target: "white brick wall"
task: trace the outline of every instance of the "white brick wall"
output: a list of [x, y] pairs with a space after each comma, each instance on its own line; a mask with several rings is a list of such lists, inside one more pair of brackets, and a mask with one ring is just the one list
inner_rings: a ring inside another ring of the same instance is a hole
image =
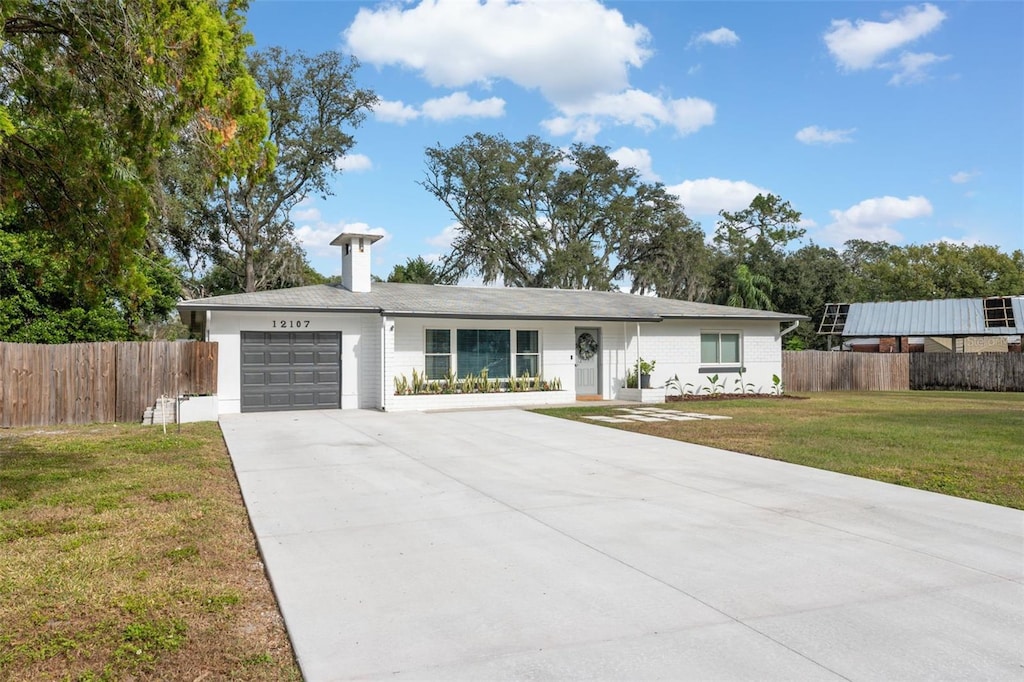
[[781, 374], [781, 345], [778, 322], [712, 320], [704, 321], [681, 320], [641, 324], [638, 341], [635, 324], [628, 327], [627, 361], [631, 366], [636, 360], [638, 346], [640, 356], [648, 361], [655, 360], [656, 366], [651, 379], [651, 386], [660, 386], [677, 374], [682, 384], [690, 383], [697, 392], [704, 386], [710, 386], [709, 377], [718, 374], [718, 384], [725, 382], [727, 392], [734, 392], [740, 375], [736, 368], [719, 366], [715, 367], [702, 366], [700, 362], [700, 333], [705, 332], [733, 332], [741, 334], [741, 353], [742, 365], [745, 369], [743, 384], [754, 384], [754, 390], [767, 393], [771, 390], [773, 374]]
[[[241, 380], [240, 375], [240, 340], [242, 331], [289, 331], [274, 326], [274, 322], [285, 318], [289, 320], [309, 320], [310, 325], [302, 331], [341, 331], [342, 383], [342, 408], [350, 409], [361, 406], [360, 397], [366, 382], [360, 380], [360, 368], [366, 364], [374, 364], [375, 360], [364, 361], [362, 342], [365, 328], [375, 328], [379, 339], [379, 316], [366, 314], [308, 313], [261, 311], [244, 312], [228, 311], [211, 311], [208, 328], [209, 340], [219, 342], [218, 375], [218, 409], [220, 414], [238, 413], [240, 409]], [[379, 343], [370, 338], [369, 344]], [[375, 399], [378, 391], [370, 395]]]
[[[382, 319], [378, 314], [300, 313], [288, 312], [286, 317], [310, 319], [309, 331], [338, 331], [342, 333], [342, 408], [394, 409], [388, 404], [394, 396], [394, 377], [401, 374], [411, 378], [412, 369], [424, 371], [424, 330], [428, 328], [535, 329], [540, 332], [541, 370], [545, 379], [559, 378], [567, 395], [575, 395], [575, 330], [582, 327], [599, 328], [601, 343], [601, 395], [606, 398], [617, 398], [639, 350], [642, 357], [657, 362], [651, 386], [660, 386], [677, 373], [683, 384], [690, 383], [699, 391], [711, 373], [700, 365], [700, 331], [732, 331], [741, 333], [744, 381], [767, 393], [772, 387], [771, 374], [781, 374], [781, 348], [777, 323], [748, 321], [730, 322], [671, 321], [641, 324], [638, 337], [636, 323], [606, 322], [526, 321], [393, 318]], [[209, 339], [220, 344], [218, 403], [220, 414], [240, 411], [240, 331], [276, 331], [272, 321], [282, 318], [282, 313], [214, 311], [210, 314]], [[738, 372], [718, 368], [719, 380], [732, 392]], [[382, 322], [384, 326], [384, 373], [382, 382], [380, 349]], [[381, 406], [382, 387], [385, 401]]]
[[361, 327], [358, 351], [359, 358], [358, 367], [358, 406], [363, 409], [381, 409], [380, 397], [381, 391], [381, 368], [380, 355], [382, 318], [377, 315], [361, 315]]

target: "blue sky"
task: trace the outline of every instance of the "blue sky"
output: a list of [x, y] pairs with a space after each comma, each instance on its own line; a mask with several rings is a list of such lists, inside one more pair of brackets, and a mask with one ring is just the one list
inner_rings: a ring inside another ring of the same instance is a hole
[[599, 2], [595, 0], [447, 1], [373, 3], [321, 0], [254, 0], [247, 21], [258, 48], [276, 45], [312, 53], [336, 48], [360, 59], [357, 83], [374, 90], [383, 101], [355, 133], [356, 143], [335, 180], [333, 197], [310, 197], [291, 214], [313, 267], [326, 275], [340, 272], [340, 255], [327, 243], [341, 231], [371, 231], [386, 235], [374, 248], [374, 272], [382, 277], [410, 257], [443, 255], [454, 227], [451, 215], [421, 187], [426, 146], [453, 145], [474, 132], [501, 133], [513, 141], [535, 133], [561, 147], [579, 141], [607, 146], [616, 158], [678, 194], [688, 215], [713, 234], [718, 211], [743, 209], [758, 191], [770, 191], [790, 201], [803, 215], [808, 241], [836, 247], [853, 238], [908, 244], [944, 240], [995, 245], [1006, 251], [1024, 248], [1024, 2], [893, 3], [885, 2]]

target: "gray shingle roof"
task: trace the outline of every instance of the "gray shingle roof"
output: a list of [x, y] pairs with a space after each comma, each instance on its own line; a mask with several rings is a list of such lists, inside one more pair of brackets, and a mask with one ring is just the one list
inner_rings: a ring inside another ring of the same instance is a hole
[[985, 327], [984, 299], [948, 299], [923, 301], [851, 303], [841, 335], [845, 337], [900, 336], [963, 336], [986, 335], [1012, 335], [1024, 333], [1024, 296], [1010, 297], [1015, 327]]
[[266, 310], [374, 312], [390, 316], [596, 320], [655, 321], [671, 318], [759, 319], [788, 321], [809, 319], [804, 316], [612, 292], [548, 289], [445, 286], [375, 282], [368, 293], [355, 293], [339, 287], [320, 285], [245, 294], [236, 294], [184, 301], [177, 306], [182, 313], [194, 310]]

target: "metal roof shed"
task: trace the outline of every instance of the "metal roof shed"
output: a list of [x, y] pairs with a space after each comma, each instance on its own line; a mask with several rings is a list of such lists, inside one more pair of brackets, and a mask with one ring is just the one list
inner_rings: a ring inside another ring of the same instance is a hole
[[924, 336], [951, 337], [1001, 335], [1010, 336], [1024, 333], [1024, 296], [966, 299], [945, 299], [922, 301], [878, 302], [842, 304], [828, 304], [819, 332], [823, 334], [836, 334], [847, 337]]

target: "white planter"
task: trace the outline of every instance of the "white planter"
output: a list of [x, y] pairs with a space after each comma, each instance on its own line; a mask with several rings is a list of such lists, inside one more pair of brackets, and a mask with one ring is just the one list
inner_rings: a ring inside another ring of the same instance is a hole
[[495, 393], [445, 394], [391, 396], [387, 398], [385, 410], [394, 412], [401, 411], [419, 411], [476, 408], [518, 407], [573, 403], [576, 396], [569, 391], [554, 391], [507, 392]]
[[218, 421], [218, 401], [217, 396], [192, 396], [186, 400], [182, 399], [179, 408], [179, 422], [184, 423], [203, 421]]
[[617, 398], [626, 401], [638, 402], [643, 404], [660, 403], [665, 403], [665, 390], [662, 386], [657, 388], [644, 389], [626, 388], [619, 388]]

